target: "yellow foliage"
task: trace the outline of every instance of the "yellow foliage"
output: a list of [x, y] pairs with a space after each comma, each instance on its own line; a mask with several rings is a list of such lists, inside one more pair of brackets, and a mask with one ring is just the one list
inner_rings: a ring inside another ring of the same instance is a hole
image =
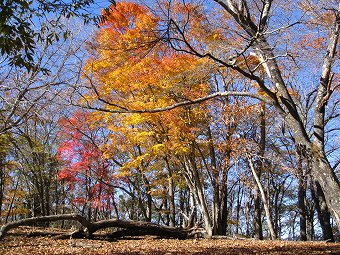
[[156, 144], [152, 146], [151, 149], [152, 155], [160, 156], [161, 155], [165, 155], [167, 150], [166, 146], [163, 144]]

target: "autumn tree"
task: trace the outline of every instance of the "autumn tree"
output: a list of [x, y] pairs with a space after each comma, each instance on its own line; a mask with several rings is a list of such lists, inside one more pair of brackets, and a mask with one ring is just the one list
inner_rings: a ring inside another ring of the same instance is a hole
[[[93, 94], [84, 95], [84, 100], [88, 107], [92, 109], [93, 98], [100, 97], [104, 103], [109, 102], [113, 107], [121, 103], [141, 109], [148, 105], [152, 107], [164, 107], [169, 100], [175, 103], [182, 98], [199, 97], [205, 94], [208, 87], [206, 82], [210, 74], [204, 69], [210, 67], [203, 61], [198, 61], [191, 57], [178, 54], [171, 50], [166, 51], [162, 45], [156, 46], [157, 38], [152, 42], [152, 32], [144, 33], [146, 25], [151, 29], [157, 25], [158, 19], [141, 6], [133, 3], [117, 4], [118, 12], [109, 17], [98, 37], [97, 44], [90, 45], [99, 55], [105, 58], [94, 58], [89, 60], [86, 69], [88, 81]], [[114, 152], [123, 151], [127, 152], [128, 162], [121, 162], [121, 172], [135, 188], [145, 196], [146, 204], [145, 209], [142, 204], [143, 198], [139, 205], [146, 221], [151, 221], [154, 200], [152, 196], [157, 190], [158, 183], [164, 173], [169, 179], [169, 197], [168, 201], [171, 209], [171, 225], [175, 225], [174, 188], [173, 182], [181, 167], [186, 169], [186, 179], [194, 174], [193, 181], [190, 188], [204, 215], [207, 228], [213, 228], [204, 194], [202, 178], [198, 173], [195, 156], [196, 152], [190, 157], [188, 153], [196, 150], [195, 131], [199, 122], [203, 123], [200, 116], [204, 117], [203, 110], [189, 109], [180, 109], [164, 114], [137, 114], [112, 115], [109, 110], [107, 116], [108, 128], [114, 132], [111, 136], [112, 141], [108, 150], [107, 156], [115, 158]], [[192, 88], [188, 90], [180, 90], [176, 87], [176, 83], [185, 83]], [[139, 42], [133, 43], [138, 36], [141, 43], [147, 39], [151, 41], [145, 43], [144, 49], [139, 47]], [[148, 57], [144, 56], [145, 52], [152, 46], [156, 47]], [[138, 200], [143, 197], [138, 193]], [[201, 76], [196, 75], [201, 70]], [[112, 64], [108, 65], [108, 58]], [[156, 160], [163, 162], [160, 165]], [[113, 150], [113, 146], [119, 147]], [[121, 52], [118, 56], [116, 51]], [[134, 84], [130, 83], [132, 78]], [[109, 37], [113, 41], [108, 41]], [[94, 76], [93, 80], [90, 75]]]
[[75, 210], [89, 219], [108, 218], [113, 215], [119, 218], [115, 196], [115, 191], [114, 187], [118, 185], [119, 180], [112, 178], [113, 173], [112, 165], [109, 160], [103, 159], [103, 153], [100, 147], [106, 140], [106, 131], [98, 126], [90, 125], [91, 118], [89, 113], [79, 111], [74, 113], [69, 117], [64, 117], [59, 120], [61, 127], [59, 134], [64, 141], [60, 145], [58, 149], [58, 159], [63, 166], [58, 173], [58, 179], [65, 187], [67, 195], [64, 199], [69, 200], [71, 205]]

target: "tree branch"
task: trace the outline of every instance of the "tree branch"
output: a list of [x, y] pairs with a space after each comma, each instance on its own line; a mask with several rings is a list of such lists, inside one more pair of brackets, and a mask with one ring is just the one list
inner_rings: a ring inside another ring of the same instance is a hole
[[273, 104], [273, 101], [267, 97], [252, 93], [248, 92], [231, 91], [227, 91], [225, 92], [217, 92], [204, 97], [199, 98], [192, 100], [188, 100], [173, 104], [165, 107], [150, 109], [143, 109], [139, 110], [135, 109], [122, 109], [119, 107], [120, 109], [114, 110], [101, 107], [94, 107], [90, 105], [84, 106], [84, 107], [92, 110], [96, 110], [104, 112], [115, 113], [153, 113], [162, 112], [185, 106], [197, 104], [213, 99], [221, 97], [233, 96], [244, 97], [249, 97], [257, 99], [262, 101], [268, 104]]

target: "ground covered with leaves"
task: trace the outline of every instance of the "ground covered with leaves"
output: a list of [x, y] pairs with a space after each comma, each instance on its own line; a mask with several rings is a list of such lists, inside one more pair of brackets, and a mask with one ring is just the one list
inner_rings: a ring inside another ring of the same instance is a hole
[[110, 241], [102, 240], [73, 239], [61, 240], [56, 240], [51, 237], [28, 237], [16, 230], [15, 234], [10, 234], [0, 241], [0, 255], [40, 255], [38, 254], [54, 255], [60, 254], [67, 255], [79, 254], [94, 255], [103, 255], [126, 254], [130, 255], [145, 254], [161, 254], [165, 255], [176, 254], [223, 254], [227, 255], [236, 254], [283, 254], [306, 255], [327, 254], [340, 255], [340, 243], [312, 242], [263, 241], [231, 239], [192, 239], [188, 240], [166, 239], [160, 239], [153, 237], [134, 238], [121, 240], [114, 240]]

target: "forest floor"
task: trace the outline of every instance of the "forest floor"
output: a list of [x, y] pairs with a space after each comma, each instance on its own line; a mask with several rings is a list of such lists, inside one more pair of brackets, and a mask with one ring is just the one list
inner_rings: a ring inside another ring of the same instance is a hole
[[270, 254], [301, 255], [332, 254], [340, 255], [340, 243], [312, 242], [274, 241], [263, 241], [231, 239], [191, 239], [187, 240], [169, 239], [161, 239], [149, 236], [139, 238], [123, 239], [111, 241], [80, 239], [56, 240], [50, 237], [26, 237], [19, 228], [14, 234], [10, 234], [0, 241], [0, 255], [57, 255], [61, 254], [66, 255], [80, 254], [85, 255], [120, 255], [125, 254], [129, 255], [156, 254], [168, 255], [173, 254], [181, 254], [185, 255], [194, 254], [223, 254], [228, 255], [235, 254], [239, 255], [244, 254], [252, 254], [265, 255]]

